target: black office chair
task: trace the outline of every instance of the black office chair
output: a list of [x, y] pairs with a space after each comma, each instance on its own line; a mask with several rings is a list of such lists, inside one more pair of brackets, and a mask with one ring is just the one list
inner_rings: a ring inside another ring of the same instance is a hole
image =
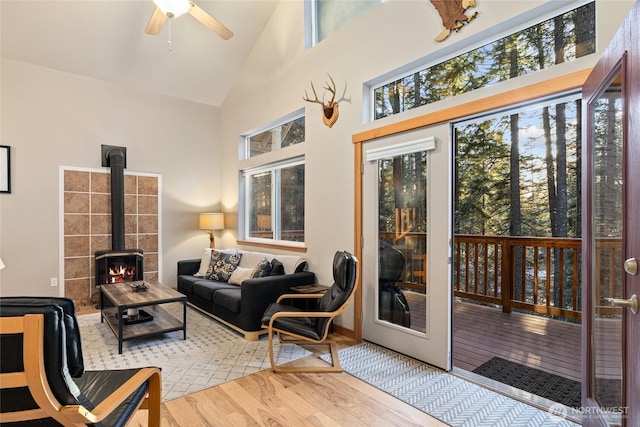
[[396, 283], [401, 279], [405, 265], [405, 259], [403, 253], [392, 246], [391, 242], [381, 239], [379, 245], [379, 278], [378, 282], [379, 292], [379, 318], [386, 321], [409, 328], [411, 323], [410, 309], [404, 293]]
[[[262, 327], [268, 330], [270, 363], [273, 372], [342, 372], [339, 360], [335, 341], [328, 338], [330, 325], [334, 318], [344, 311], [357, 287], [357, 259], [349, 253], [340, 251], [335, 254], [333, 262], [333, 273], [334, 283], [325, 294], [285, 294], [279, 297], [276, 303], [271, 304], [267, 309], [262, 319]], [[321, 367], [284, 367], [276, 365], [273, 352], [273, 334], [277, 334], [281, 343], [289, 343], [315, 345], [329, 345], [332, 361], [331, 366]], [[302, 298], [311, 298], [315, 304], [313, 309], [304, 310], [292, 305], [281, 303], [286, 299], [299, 299]]]
[[40, 426], [124, 426], [139, 407], [148, 409], [148, 426], [159, 426], [161, 413], [161, 376], [159, 368], [143, 368], [120, 370], [84, 371], [80, 334], [73, 300], [64, 298], [24, 297], [2, 297], [0, 301], [0, 421], [1, 425]]

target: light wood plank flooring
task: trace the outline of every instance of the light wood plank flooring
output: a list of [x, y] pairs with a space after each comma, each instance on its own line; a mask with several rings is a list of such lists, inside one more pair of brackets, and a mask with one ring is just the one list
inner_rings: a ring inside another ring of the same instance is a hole
[[[162, 410], [162, 426], [243, 426], [247, 425], [264, 426], [408, 426], [445, 426], [448, 425], [411, 406], [346, 373], [334, 374], [276, 374], [269, 369], [189, 395], [163, 403]], [[290, 363], [306, 365], [324, 364], [315, 354]], [[129, 426], [146, 426], [146, 410], [137, 412]], [[345, 340], [342, 348], [350, 342]]]

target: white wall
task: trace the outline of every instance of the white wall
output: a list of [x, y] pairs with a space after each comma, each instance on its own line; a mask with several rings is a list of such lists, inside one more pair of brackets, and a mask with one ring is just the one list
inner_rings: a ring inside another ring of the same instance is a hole
[[199, 257], [202, 247], [208, 246], [208, 235], [198, 229], [198, 212], [220, 208], [220, 177], [218, 149], [218, 108], [140, 92], [109, 83], [11, 60], [3, 59], [1, 66], [1, 143], [11, 146], [12, 176], [12, 194], [0, 194], [0, 256], [7, 267], [0, 272], [0, 295], [57, 295], [60, 289], [50, 287], [50, 278], [59, 276], [59, 189], [58, 178], [60, 165], [95, 168], [101, 168], [100, 145], [105, 144], [127, 147], [127, 170], [162, 174], [162, 281], [175, 287], [177, 259]]
[[[513, 31], [517, 24], [540, 14], [542, 9], [550, 9], [566, 2], [478, 0], [478, 17], [458, 33], [454, 33], [443, 44], [432, 40], [442, 29], [441, 21], [430, 1], [388, 0], [309, 50], [304, 51], [303, 1], [284, 1], [280, 3], [246, 63], [243, 71], [221, 108], [221, 137], [224, 161], [222, 167], [222, 201], [226, 211], [237, 212], [237, 190], [238, 172], [237, 145], [238, 135], [306, 106], [306, 215], [305, 237], [310, 271], [316, 272], [320, 283], [331, 284], [331, 260], [336, 250], [354, 250], [354, 176], [352, 134], [428, 112], [495, 93], [498, 87], [478, 91], [382, 120], [377, 123], [363, 123], [363, 83], [424, 57], [439, 57], [470, 49], [471, 45], [485, 39], [487, 31]], [[340, 94], [346, 84], [349, 101], [340, 103], [340, 117], [332, 129], [322, 125], [320, 105], [305, 103], [302, 99], [305, 90], [310, 91], [310, 80], [319, 89], [327, 79], [326, 73], [331, 73]], [[634, 2], [598, 1], [599, 46], [605, 46]], [[550, 72], [546, 71], [500, 86], [502, 90], [592, 66], [595, 62], [597, 54]], [[348, 328], [353, 327], [353, 312], [349, 311], [337, 322]], [[226, 247], [235, 245], [234, 235], [227, 234], [222, 242]]]

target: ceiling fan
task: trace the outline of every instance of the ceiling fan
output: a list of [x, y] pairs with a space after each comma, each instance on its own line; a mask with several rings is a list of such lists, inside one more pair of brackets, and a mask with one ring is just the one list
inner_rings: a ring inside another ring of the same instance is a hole
[[151, 35], [159, 34], [167, 18], [172, 19], [182, 15], [188, 13], [200, 22], [215, 32], [221, 37], [226, 40], [232, 37], [233, 33], [227, 28], [197, 5], [189, 0], [153, 0], [156, 6], [155, 10], [144, 32]]

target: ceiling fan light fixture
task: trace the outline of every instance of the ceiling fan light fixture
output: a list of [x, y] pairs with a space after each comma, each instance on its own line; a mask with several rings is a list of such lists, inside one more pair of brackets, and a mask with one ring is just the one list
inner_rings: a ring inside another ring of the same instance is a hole
[[190, 10], [191, 6], [191, 2], [188, 0], [152, 0], [156, 5], [167, 17], [171, 18], [175, 18], [180, 16], [186, 13]]

